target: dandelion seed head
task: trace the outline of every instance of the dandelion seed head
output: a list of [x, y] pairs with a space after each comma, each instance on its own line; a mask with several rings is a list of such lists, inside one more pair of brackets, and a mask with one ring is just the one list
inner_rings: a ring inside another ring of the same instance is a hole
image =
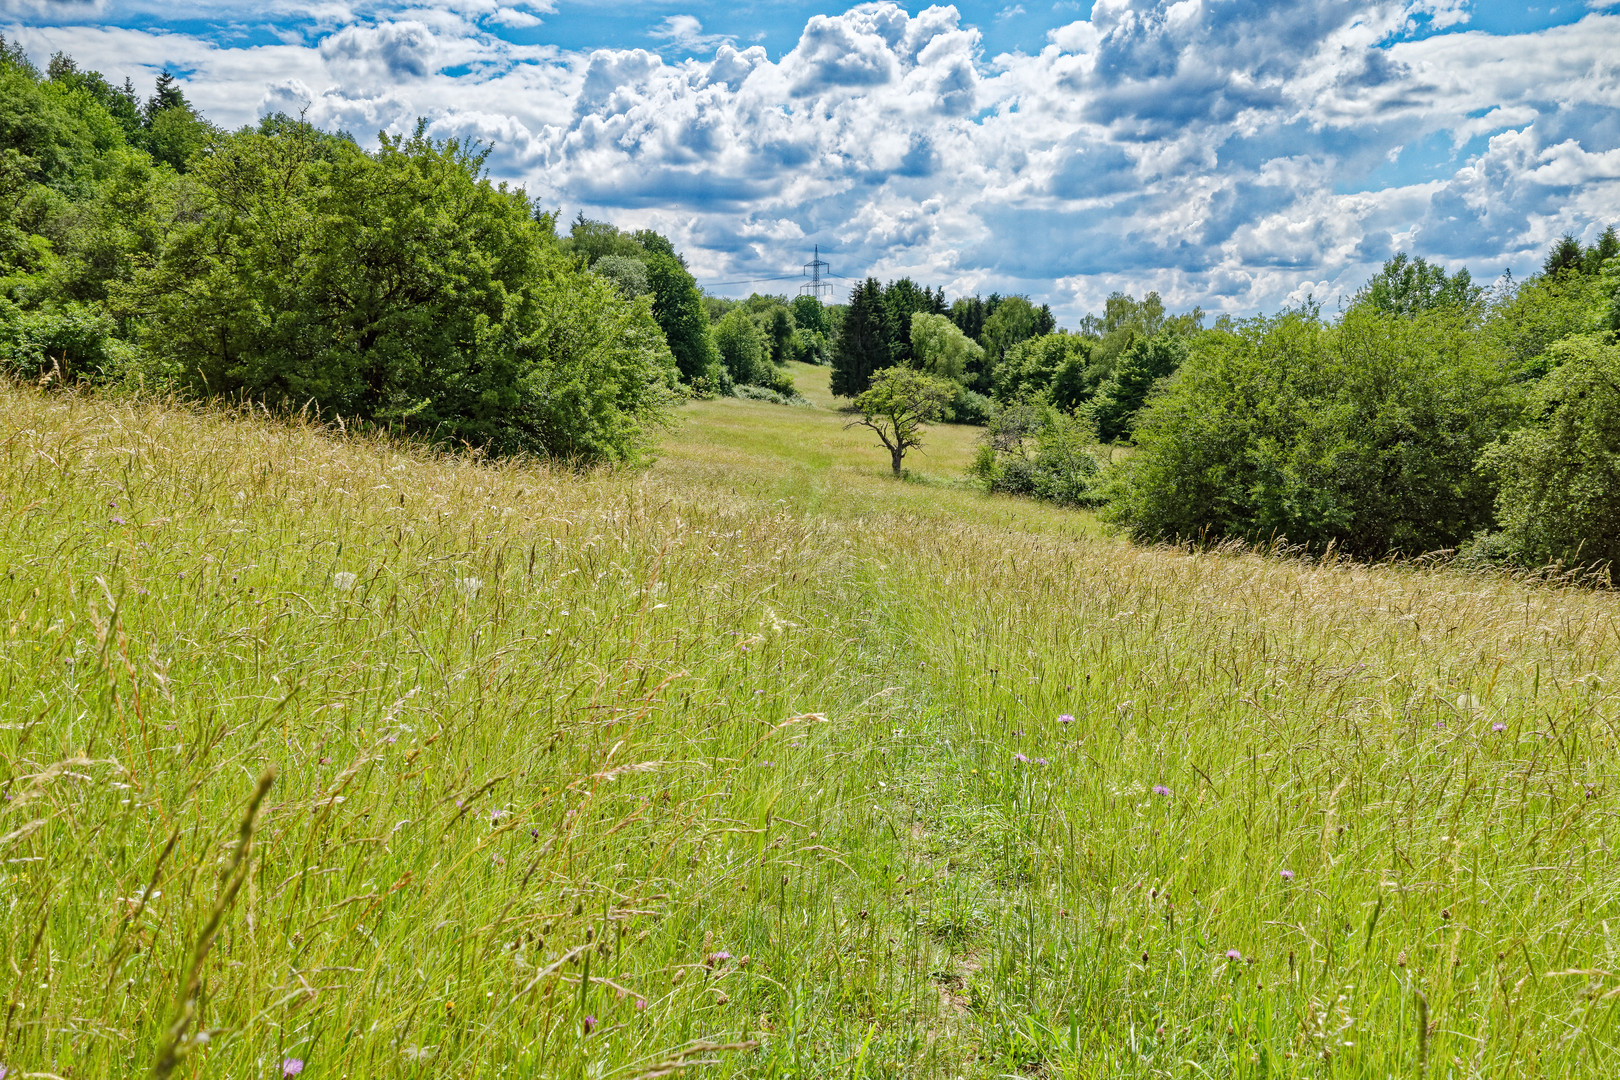
[[357, 575], [352, 572], [343, 571], [332, 574], [332, 585], [335, 590], [342, 592], [350, 591], [355, 585], [357, 581]]
[[470, 576], [463, 578], [457, 579], [456, 586], [458, 590], [467, 595], [472, 596], [477, 595], [483, 587], [483, 583], [480, 578]]

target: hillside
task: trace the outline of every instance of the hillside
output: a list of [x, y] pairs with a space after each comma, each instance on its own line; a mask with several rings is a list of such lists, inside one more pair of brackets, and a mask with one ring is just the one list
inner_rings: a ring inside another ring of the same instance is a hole
[[978, 493], [960, 480], [976, 431], [939, 426], [902, 484], [802, 366], [793, 375], [816, 409], [725, 399], [683, 405], [650, 470], [583, 473], [452, 456], [246, 415], [0, 387], [0, 898], [0, 942], [11, 977], [0, 1064], [22, 1074], [276, 1076], [727, 1076], [1614, 1076], [1615, 1070], [1615, 722], [1620, 603], [1613, 594], [1419, 566], [1322, 562], [1132, 546], [1071, 511]]

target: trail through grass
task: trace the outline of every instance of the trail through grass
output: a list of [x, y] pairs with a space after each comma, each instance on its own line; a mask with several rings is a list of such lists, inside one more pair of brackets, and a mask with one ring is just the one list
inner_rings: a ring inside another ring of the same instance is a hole
[[1459, 573], [1136, 548], [1101, 535], [1088, 517], [980, 494], [958, 481], [974, 432], [942, 426], [904, 484], [834, 410], [726, 400], [689, 405], [650, 472], [586, 476], [452, 458], [256, 419], [0, 389], [0, 941], [7, 981], [0, 1064], [25, 1074], [279, 1077], [296, 1060], [307, 1077], [727, 1076], [1613, 1076], [1616, 1070], [1615, 673], [1620, 611], [1615, 596]]

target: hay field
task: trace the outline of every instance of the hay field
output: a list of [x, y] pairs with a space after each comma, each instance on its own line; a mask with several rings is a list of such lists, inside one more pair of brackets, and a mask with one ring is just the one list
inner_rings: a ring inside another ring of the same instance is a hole
[[1429, 568], [1375, 567], [1130, 547], [1082, 515], [977, 493], [959, 480], [975, 433], [941, 427], [903, 484], [799, 370], [812, 409], [730, 400], [687, 405], [651, 470], [583, 475], [455, 458], [251, 416], [0, 389], [0, 1062], [12, 1075], [285, 1077], [1157, 1077], [1612, 1076], [1617, 1073], [1616, 730], [1620, 601], [1613, 595]]

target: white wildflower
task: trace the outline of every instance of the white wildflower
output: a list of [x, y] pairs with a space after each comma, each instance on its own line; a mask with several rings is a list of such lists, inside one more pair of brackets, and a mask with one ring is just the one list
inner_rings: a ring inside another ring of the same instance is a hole
[[337, 591], [344, 592], [350, 591], [355, 585], [357, 581], [357, 575], [351, 572], [344, 571], [333, 573], [332, 584]]

